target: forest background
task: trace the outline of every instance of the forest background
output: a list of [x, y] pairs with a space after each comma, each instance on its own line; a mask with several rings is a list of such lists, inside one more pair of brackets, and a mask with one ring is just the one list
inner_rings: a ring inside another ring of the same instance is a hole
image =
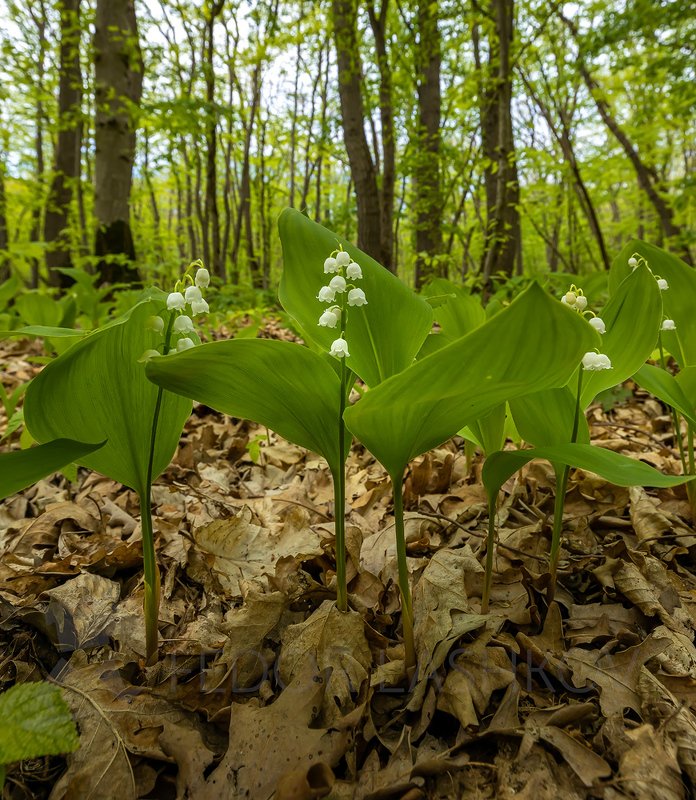
[[283, 260], [274, 222], [283, 207], [294, 206], [349, 240], [417, 287], [434, 274], [486, 285], [494, 275], [603, 271], [626, 240], [635, 236], [666, 248], [693, 264], [696, 61], [696, 14], [689, 0], [638, 0], [564, 3], [533, 0], [401, 0], [309, 2], [305, 0], [137, 0], [0, 0], [0, 279], [16, 274], [29, 285], [67, 286], [73, 279], [63, 268], [82, 268], [108, 281], [155, 280], [178, 274], [182, 264], [200, 257], [213, 274], [249, 298], [275, 286]]

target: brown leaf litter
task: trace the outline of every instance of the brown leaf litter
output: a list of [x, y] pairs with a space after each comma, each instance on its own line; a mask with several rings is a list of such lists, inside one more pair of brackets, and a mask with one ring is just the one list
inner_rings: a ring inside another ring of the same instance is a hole
[[[696, 538], [684, 487], [668, 490], [619, 489], [579, 470], [572, 472], [566, 502], [558, 590], [553, 604], [546, 603], [546, 570], [554, 487], [553, 471], [543, 462], [531, 463], [505, 485], [501, 504], [491, 614], [479, 614], [487, 517], [478, 458], [470, 465], [457, 438], [412, 463], [405, 487], [408, 564], [413, 584], [417, 670], [410, 681], [405, 673], [389, 479], [380, 466], [358, 445], [348, 458], [348, 574], [351, 611], [342, 615], [335, 607], [334, 511], [330, 477], [323, 461], [260, 427], [197, 406], [185, 429], [175, 460], [154, 489], [155, 525], [162, 590], [160, 659], [152, 668], [144, 665], [142, 553], [138, 503], [133, 493], [102, 476], [80, 469], [75, 485], [59, 474], [0, 504], [0, 688], [46, 678], [60, 685], [79, 726], [81, 748], [71, 755], [10, 765], [5, 798], [240, 798], [290, 800], [309, 798], [398, 798], [676, 800], [696, 796], [696, 577], [693, 570]], [[658, 402], [639, 391], [607, 413], [595, 406], [588, 415], [595, 443], [641, 458], [665, 472], [679, 472], [668, 420]], [[26, 344], [11, 343], [4, 352], [9, 388], [33, 375]]]

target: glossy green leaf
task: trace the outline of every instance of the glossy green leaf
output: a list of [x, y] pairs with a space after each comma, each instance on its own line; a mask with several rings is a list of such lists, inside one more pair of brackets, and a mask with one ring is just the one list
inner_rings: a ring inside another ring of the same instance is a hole
[[0, 331], [0, 339], [13, 337], [72, 338], [80, 338], [89, 333], [89, 331], [70, 328], [40, 325], [29, 325], [10, 331]]
[[444, 278], [435, 278], [428, 285], [422, 294], [427, 298], [435, 296], [442, 299], [434, 308], [434, 317], [441, 329], [441, 335], [445, 340], [443, 344], [448, 343], [462, 337], [481, 325], [486, 321], [486, 312], [483, 307], [479, 296], [473, 296], [465, 289]]
[[336, 330], [319, 327], [316, 322], [328, 305], [316, 299], [320, 288], [332, 277], [323, 273], [324, 261], [340, 244], [361, 267], [364, 278], [355, 284], [364, 290], [368, 304], [360, 307], [349, 308], [346, 337], [351, 355], [346, 364], [369, 386], [375, 386], [387, 378], [402, 371], [412, 363], [431, 327], [433, 311], [424, 299], [416, 295], [394, 275], [351, 244], [294, 209], [285, 209], [279, 219], [279, 229], [282, 245], [284, 266], [279, 289], [279, 298], [285, 309], [297, 322], [305, 339], [313, 339], [327, 352], [337, 335]]
[[661, 293], [653, 276], [647, 268], [643, 266], [630, 273], [617, 287], [601, 314], [606, 326], [606, 333], [602, 335], [599, 350], [609, 356], [613, 369], [587, 372], [583, 376], [581, 407], [586, 408], [599, 393], [628, 379], [643, 365], [654, 349], [662, 316], [662, 304]]
[[0, 764], [8, 764], [26, 759], [72, 752], [78, 748], [79, 741], [75, 724], [59, 687], [43, 682], [34, 682], [15, 685], [0, 695]]
[[598, 344], [598, 334], [574, 312], [549, 296], [535, 282], [508, 307], [468, 335], [422, 359], [405, 371], [366, 393], [363, 399], [345, 412], [346, 425], [397, 479], [410, 459], [441, 443], [503, 402], [531, 391], [566, 384], [585, 352]]
[[[517, 429], [522, 439], [531, 444], [538, 446], [563, 444], [571, 442], [576, 400], [568, 385], [533, 393], [511, 400], [510, 407]], [[577, 442], [590, 443], [589, 429], [584, 414], [580, 413], [578, 421]]]
[[505, 441], [505, 428], [507, 407], [506, 403], [501, 403], [485, 415], [479, 418], [461, 430], [460, 435], [472, 441], [480, 447], [484, 453], [493, 452], [502, 448]]
[[694, 298], [696, 298], [696, 271], [680, 259], [660, 248], [638, 240], [631, 240], [613, 261], [610, 274], [610, 288], [612, 289], [632, 270], [628, 265], [628, 259], [636, 253], [646, 259], [653, 274], [667, 280], [669, 288], [662, 293], [663, 315], [675, 321], [676, 331], [662, 333], [667, 350], [675, 356], [680, 366], [696, 365], [696, 315], [694, 311]]
[[46, 476], [61, 469], [71, 462], [78, 460], [102, 447], [104, 443], [92, 444], [66, 439], [60, 439], [25, 450], [15, 451], [0, 454], [0, 499], [10, 496], [35, 483]]
[[251, 419], [273, 430], [285, 438], [322, 455], [335, 473], [341, 466], [339, 459], [339, 418], [340, 381], [330, 363], [319, 355], [297, 344], [271, 340], [254, 339], [212, 342], [165, 358], [153, 359], [147, 364], [147, 374], [150, 379], [170, 391], [194, 399], [229, 415]]
[[[138, 304], [128, 315], [89, 335], [53, 361], [33, 380], [27, 392], [24, 405], [26, 426], [37, 441], [46, 442], [59, 438], [83, 439], [108, 442], [100, 450], [78, 459], [79, 463], [98, 471], [134, 489], [141, 495], [145, 492], [153, 417], [158, 390], [146, 377], [144, 364], [138, 362], [145, 350], [157, 348], [162, 336], [147, 328], [146, 319], [162, 310], [163, 302], [151, 299]], [[153, 463], [153, 479], [165, 469], [176, 449], [183, 425], [191, 411], [191, 402], [165, 391], [162, 402]]]
[[696, 366], [686, 366], [677, 374], [675, 379], [681, 388], [683, 393], [689, 402], [692, 409], [696, 406]]
[[645, 364], [634, 376], [637, 383], [660, 400], [666, 403], [679, 412], [696, 428], [695, 401], [687, 396], [679, 381], [673, 376], [660, 368]]
[[489, 499], [494, 500], [503, 484], [524, 465], [535, 459], [544, 459], [556, 464], [565, 464], [594, 473], [619, 486], [648, 486], [665, 488], [678, 485], [690, 479], [688, 476], [673, 476], [665, 475], [646, 464], [613, 451], [587, 444], [569, 444], [543, 447], [527, 450], [498, 451], [487, 458], [482, 471], [482, 477]]

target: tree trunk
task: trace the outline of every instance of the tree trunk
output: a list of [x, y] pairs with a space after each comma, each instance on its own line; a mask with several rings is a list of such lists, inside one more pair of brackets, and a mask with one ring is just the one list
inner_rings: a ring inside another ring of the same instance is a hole
[[418, 5], [417, 20], [419, 43], [416, 53], [418, 108], [418, 126], [414, 174], [416, 215], [415, 237], [416, 241], [415, 284], [419, 289], [427, 278], [444, 274], [442, 263], [438, 263], [438, 257], [442, 252], [442, 200], [440, 182], [440, 138], [441, 104], [440, 72], [441, 68], [441, 39], [438, 27], [437, 4], [423, 0]]
[[0, 282], [6, 281], [10, 276], [8, 249], [9, 242], [7, 222], [7, 212], [5, 178], [6, 174], [5, 161], [5, 154], [3, 150], [0, 150]]
[[599, 86], [589, 70], [582, 56], [577, 27], [560, 12], [561, 19], [571, 32], [578, 45], [578, 66], [580, 73], [602, 119], [621, 146], [632, 165], [636, 173], [640, 187], [644, 190], [658, 217], [663, 235], [667, 239], [675, 240], [680, 251], [680, 255], [687, 264], [693, 265], [691, 253], [685, 241], [683, 229], [674, 222], [674, 212], [671, 206], [663, 197], [664, 188], [657, 172], [654, 167], [645, 163], [614, 115]]
[[[40, 242], [42, 238], [43, 192], [45, 176], [44, 143], [43, 139], [44, 127], [44, 76], [46, 69], [47, 37], [46, 39], [47, 14], [44, 0], [36, 4], [30, 4], [28, 10], [37, 28], [38, 38], [37, 79], [35, 113], [35, 133], [34, 140], [36, 164], [36, 177], [33, 189], [32, 220], [30, 235], [30, 242]], [[38, 287], [41, 262], [39, 258], [31, 258], [31, 282], [32, 289]], [[38, 4], [39, 15], [35, 13]]]
[[533, 86], [525, 74], [520, 69], [520, 74], [524, 84], [545, 120], [552, 135], [557, 142], [573, 176], [573, 183], [581, 207], [587, 218], [590, 229], [596, 241], [604, 267], [608, 270], [611, 264], [598, 216], [586, 185], [582, 177], [572, 142], [570, 124], [565, 113], [562, 108], [556, 107], [559, 121], [558, 126], [554, 123], [550, 109]]
[[354, 185], [357, 207], [358, 247], [379, 262], [383, 262], [380, 206], [377, 181], [377, 171], [371, 155], [364, 127], [365, 120], [363, 99], [361, 90], [362, 70], [357, 37], [357, 0], [332, 0], [333, 27], [337, 58], [340, 100], [344, 141], [348, 156], [352, 181]]
[[58, 111], [58, 132], [54, 156], [54, 170], [48, 197], [44, 226], [44, 237], [46, 244], [46, 260], [51, 284], [66, 287], [74, 282], [67, 276], [54, 270], [70, 267], [72, 263], [69, 230], [73, 192], [80, 178], [81, 135], [82, 125], [80, 116], [81, 110], [82, 78], [80, 60], [80, 0], [64, 0], [59, 4], [61, 37], [60, 48]]
[[225, 266], [221, 251], [219, 213], [217, 199], [217, 115], [215, 109], [215, 76], [213, 63], [214, 47], [214, 27], [216, 18], [221, 14], [225, 0], [218, 0], [209, 7], [206, 16], [206, 42], [204, 68], [206, 87], [207, 119], [206, 132], [206, 145], [207, 149], [206, 164], [205, 208], [204, 214], [206, 239], [211, 242], [210, 265], [212, 273], [223, 279], [225, 278]]
[[[486, 230], [482, 272], [488, 290], [491, 276], [498, 271], [510, 276], [514, 274], [516, 261], [521, 251], [521, 230], [519, 212], [519, 185], [511, 115], [512, 79], [510, 52], [514, 34], [514, 0], [491, 0], [488, 11], [495, 24], [488, 41], [489, 57], [487, 75], [484, 81], [481, 112], [482, 148], [485, 160]], [[481, 68], [477, 55], [477, 67]]]
[[378, 68], [380, 74], [379, 101], [382, 150], [382, 171], [379, 190], [381, 250], [380, 263], [392, 272], [396, 272], [396, 264], [394, 260], [394, 240], [393, 225], [396, 170], [395, 165], [395, 146], [391, 67], [386, 44], [387, 38], [386, 29], [389, 0], [384, 0], [378, 13], [371, 2], [368, 6], [368, 13], [375, 41]]
[[94, 42], [96, 111], [95, 118], [95, 212], [97, 223], [95, 252], [99, 260], [98, 269], [102, 282], [136, 282], [139, 275], [134, 265], [135, 251], [130, 222], [130, 196], [136, 140], [136, 130], [133, 109], [138, 107], [142, 91], [143, 71], [135, 11], [134, 0], [97, 0]]

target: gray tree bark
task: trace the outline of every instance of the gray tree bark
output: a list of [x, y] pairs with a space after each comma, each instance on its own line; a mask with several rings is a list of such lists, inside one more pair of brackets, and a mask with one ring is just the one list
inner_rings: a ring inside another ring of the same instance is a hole
[[139, 105], [142, 91], [143, 69], [135, 11], [134, 0], [97, 0], [94, 42], [96, 111], [95, 116], [95, 213], [97, 221], [95, 252], [99, 259], [98, 270], [102, 281], [110, 283], [119, 281], [134, 282], [138, 280], [138, 273], [134, 266], [135, 252], [130, 222], [130, 197], [136, 141], [135, 113]]

